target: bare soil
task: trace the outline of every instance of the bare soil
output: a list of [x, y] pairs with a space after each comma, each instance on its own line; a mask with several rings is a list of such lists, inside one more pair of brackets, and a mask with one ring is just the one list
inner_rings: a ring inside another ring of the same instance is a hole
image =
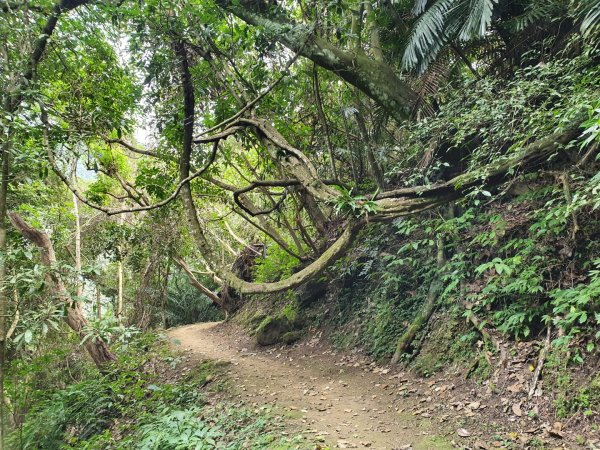
[[486, 395], [485, 391], [464, 380], [460, 373], [440, 375], [431, 379], [417, 378], [397, 369], [377, 365], [359, 354], [335, 352], [316, 334], [293, 346], [261, 348], [236, 324], [218, 322], [194, 324], [170, 330], [168, 334], [174, 346], [186, 353], [193, 363], [209, 360], [230, 362], [228, 375], [233, 383], [232, 394], [248, 406], [257, 407], [272, 405], [286, 420], [289, 433], [302, 434], [319, 443], [315, 448], [350, 448], [440, 450], [456, 448], [473, 449], [594, 449], [594, 439], [586, 446], [577, 444], [575, 435], [562, 428], [555, 436], [535, 416], [528, 414], [524, 405], [513, 406], [512, 400], [495, 395]]

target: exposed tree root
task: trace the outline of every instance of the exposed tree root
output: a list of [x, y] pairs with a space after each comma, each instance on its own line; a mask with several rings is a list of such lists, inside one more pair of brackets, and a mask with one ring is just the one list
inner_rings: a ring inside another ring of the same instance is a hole
[[534, 395], [544, 363], [550, 348], [551, 338], [551, 326], [549, 322], [547, 329], [547, 333], [544, 345], [539, 354], [536, 367], [533, 376], [528, 394], [529, 399]]

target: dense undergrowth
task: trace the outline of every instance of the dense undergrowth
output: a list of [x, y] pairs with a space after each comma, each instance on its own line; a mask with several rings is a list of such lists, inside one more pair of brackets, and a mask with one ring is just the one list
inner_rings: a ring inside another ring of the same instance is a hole
[[[72, 342], [67, 342], [26, 362], [16, 362], [11, 366], [9, 392], [13, 400], [12, 415], [14, 430], [9, 437], [9, 448], [45, 450], [72, 449], [100, 450], [111, 449], [169, 450], [184, 449], [299, 448], [299, 438], [282, 439], [277, 431], [281, 422], [266, 409], [255, 410], [239, 406], [229, 401], [223, 391], [230, 389], [222, 364], [209, 361], [201, 364], [186, 363], [184, 358], [170, 350], [163, 335], [152, 333], [140, 334], [117, 349], [119, 365], [102, 374], [77, 352], [72, 352]], [[219, 397], [219, 402], [209, 400]]]

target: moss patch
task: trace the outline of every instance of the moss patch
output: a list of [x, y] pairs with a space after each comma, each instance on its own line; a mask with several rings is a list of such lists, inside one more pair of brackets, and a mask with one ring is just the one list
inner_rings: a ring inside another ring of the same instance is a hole
[[292, 301], [284, 306], [276, 315], [272, 315], [266, 316], [258, 326], [255, 333], [258, 345], [266, 346], [281, 343], [290, 344], [298, 340], [301, 336], [298, 330], [301, 328], [302, 324], [301, 316], [299, 312], [299, 307], [296, 301]]

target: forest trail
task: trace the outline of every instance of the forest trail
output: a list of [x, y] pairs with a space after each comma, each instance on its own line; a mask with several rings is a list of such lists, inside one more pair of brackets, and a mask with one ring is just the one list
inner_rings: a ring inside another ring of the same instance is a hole
[[173, 329], [168, 332], [171, 341], [195, 360], [211, 359], [230, 362], [229, 375], [235, 384], [234, 393], [246, 404], [252, 406], [273, 405], [289, 422], [293, 433], [310, 434], [332, 448], [411, 449], [417, 450], [453, 448], [447, 440], [433, 431], [434, 420], [418, 420], [412, 413], [416, 405], [414, 399], [403, 397], [403, 376], [377, 368], [354, 367], [350, 364], [343, 364], [339, 356], [313, 338], [291, 347], [260, 348], [235, 325], [217, 322], [188, 325]]

